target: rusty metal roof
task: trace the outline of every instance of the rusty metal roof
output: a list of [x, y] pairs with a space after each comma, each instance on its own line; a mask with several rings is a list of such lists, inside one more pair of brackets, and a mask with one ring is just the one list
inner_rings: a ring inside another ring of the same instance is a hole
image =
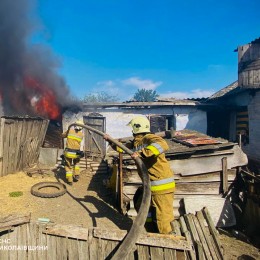
[[199, 132], [192, 130], [181, 130], [183, 131], [178, 131], [179, 135], [175, 135], [173, 138], [169, 139], [164, 139], [166, 140], [169, 146], [169, 150], [165, 153], [168, 154], [183, 154], [206, 153], [224, 149], [229, 149], [235, 145], [235, 143], [230, 142], [222, 138], [215, 138]]

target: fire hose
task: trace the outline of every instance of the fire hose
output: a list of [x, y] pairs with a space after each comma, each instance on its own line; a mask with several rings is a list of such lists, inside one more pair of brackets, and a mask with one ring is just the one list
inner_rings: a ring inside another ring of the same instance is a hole
[[[142, 179], [143, 185], [143, 194], [140, 209], [129, 231], [119, 246], [119, 247], [113, 256], [108, 258], [114, 260], [120, 260], [125, 259], [128, 254], [132, 251], [139, 236], [143, 230], [144, 225], [146, 220], [150, 205], [151, 194], [150, 187], [150, 182], [149, 175], [147, 169], [140, 157], [136, 157], [134, 160], [137, 166]], [[98, 130], [87, 125], [78, 124], [74, 123], [74, 124], [69, 125], [68, 130], [73, 126], [79, 126], [86, 129], [91, 131], [106, 138], [107, 141], [114, 144], [123, 150], [127, 154], [131, 156], [134, 152], [128, 148], [118, 141], [114, 139], [102, 132]]]

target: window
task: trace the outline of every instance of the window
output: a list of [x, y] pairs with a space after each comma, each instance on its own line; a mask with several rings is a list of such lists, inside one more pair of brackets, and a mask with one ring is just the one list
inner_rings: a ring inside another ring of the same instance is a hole
[[156, 133], [156, 132], [160, 132], [164, 131], [169, 130], [172, 128], [174, 129], [174, 119], [172, 115], [153, 115], [148, 118], [150, 118], [151, 132]]

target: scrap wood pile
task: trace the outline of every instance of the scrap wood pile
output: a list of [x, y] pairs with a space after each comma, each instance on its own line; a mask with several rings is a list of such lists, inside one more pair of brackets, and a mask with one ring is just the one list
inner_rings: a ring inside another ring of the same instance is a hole
[[180, 217], [178, 222], [177, 220], [173, 221], [172, 225], [177, 235], [184, 235], [187, 240], [192, 244], [192, 250], [185, 252], [187, 259], [209, 259], [224, 260], [224, 253], [219, 239], [219, 235], [207, 208], [204, 208], [200, 211], [196, 212], [196, 215], [190, 213]]
[[[4, 242], [7, 237], [11, 243], [7, 246], [14, 246], [18, 247], [18, 245], [39, 247], [43, 248], [48, 245], [48, 250], [34, 250], [10, 251], [0, 250], [0, 259], [29, 259], [32, 257], [43, 259], [111, 259], [117, 250], [120, 243], [128, 232], [124, 230], [115, 230], [96, 228], [85, 228], [81, 226], [52, 224], [30, 222], [30, 216], [16, 217], [18, 216], [9, 216], [4, 219], [0, 219], [0, 237]], [[137, 240], [133, 251], [129, 252], [127, 259], [192, 259], [212, 259], [220, 260], [224, 259], [223, 251], [218, 237], [218, 233], [206, 208], [205, 208], [195, 214], [187, 214], [171, 223], [177, 235], [169, 235], [143, 232]]]

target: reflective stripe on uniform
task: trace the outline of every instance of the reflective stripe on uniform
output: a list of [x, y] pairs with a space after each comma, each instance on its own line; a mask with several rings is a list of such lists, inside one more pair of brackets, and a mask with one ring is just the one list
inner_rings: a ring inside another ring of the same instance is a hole
[[145, 148], [151, 150], [154, 154], [155, 155], [157, 156], [165, 151], [164, 150], [158, 143], [153, 143], [151, 144]]
[[66, 172], [66, 177], [74, 176], [73, 175], [73, 173], [71, 172]]
[[175, 187], [175, 182], [173, 177], [171, 177], [169, 178], [155, 181], [151, 181], [151, 191], [161, 191], [173, 188]]
[[65, 157], [73, 159], [80, 157], [75, 153], [77, 152], [73, 152], [65, 151], [64, 153]]
[[75, 170], [79, 170], [80, 168], [80, 166], [75, 166], [75, 168], [74, 166]]
[[76, 135], [69, 133], [71, 134], [68, 134], [67, 138], [75, 140], [81, 142], [83, 138], [83, 137]]

